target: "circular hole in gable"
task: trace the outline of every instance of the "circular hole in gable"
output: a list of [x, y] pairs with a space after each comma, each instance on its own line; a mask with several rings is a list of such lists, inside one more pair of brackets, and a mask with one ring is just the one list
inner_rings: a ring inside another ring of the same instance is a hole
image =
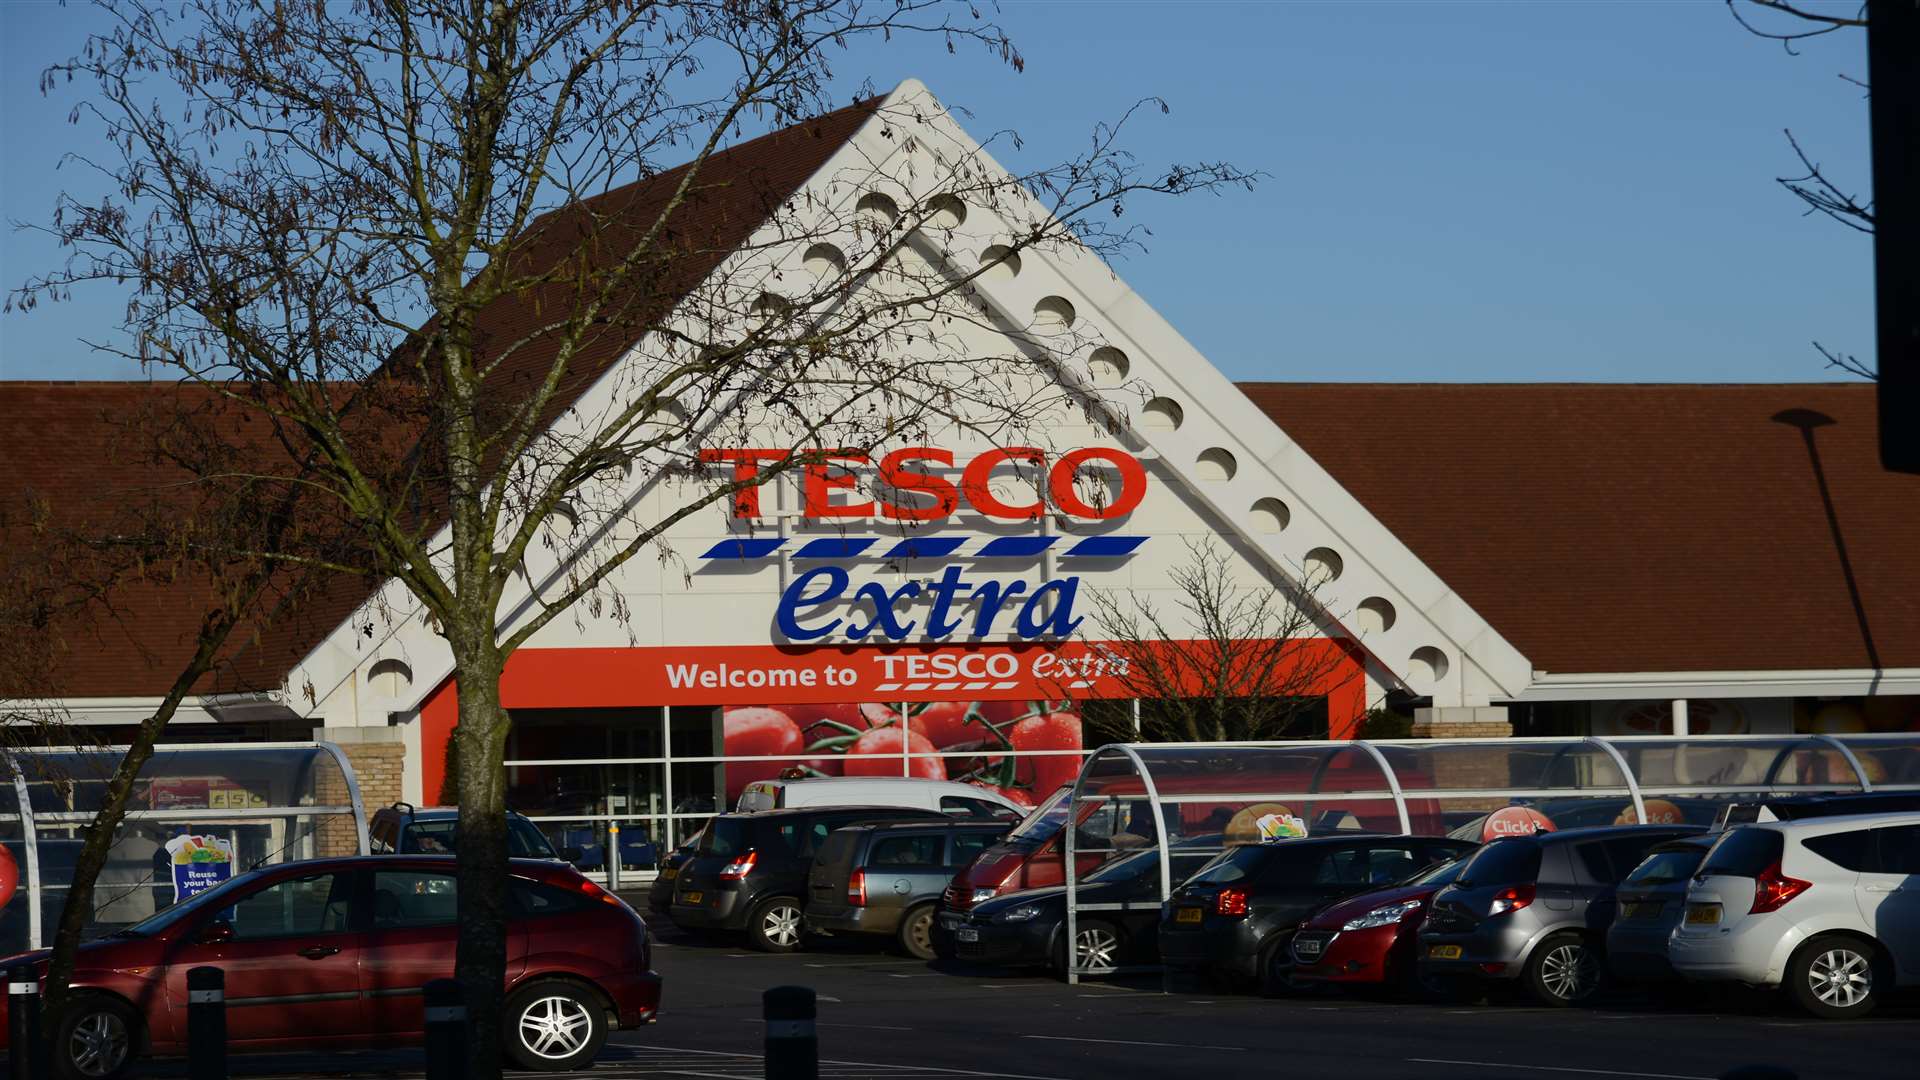
[[1291, 514], [1290, 509], [1283, 501], [1270, 497], [1257, 500], [1250, 509], [1249, 514], [1254, 532], [1268, 534], [1277, 534], [1285, 530], [1290, 523]]
[[887, 224], [897, 221], [899, 214], [898, 206], [893, 199], [882, 193], [874, 192], [862, 197], [856, 205], [856, 210], [861, 216]]
[[967, 217], [967, 208], [961, 200], [950, 194], [939, 194], [930, 199], [927, 205], [926, 224], [943, 229], [954, 229], [961, 225]]
[[792, 305], [788, 300], [772, 293], [763, 292], [752, 304], [752, 314], [757, 318], [770, 320], [784, 317], [791, 311]]
[[1319, 547], [1309, 551], [1303, 559], [1303, 563], [1308, 585], [1322, 585], [1336, 581], [1344, 570], [1343, 558], [1331, 548]]
[[1363, 599], [1357, 607], [1355, 618], [1356, 628], [1363, 634], [1380, 634], [1390, 630], [1396, 621], [1397, 613], [1392, 603], [1385, 598], [1376, 596]]
[[987, 280], [997, 282], [1012, 281], [1021, 271], [1021, 260], [1018, 254], [1004, 245], [991, 245], [980, 253], [979, 261], [983, 269], [981, 276]]
[[1150, 400], [1142, 407], [1140, 424], [1145, 429], [1170, 431], [1177, 430], [1184, 421], [1184, 411], [1178, 403], [1169, 398], [1157, 397]]
[[1034, 328], [1044, 331], [1051, 330], [1063, 330], [1072, 326], [1076, 318], [1074, 306], [1066, 299], [1057, 295], [1044, 297], [1034, 306]]
[[1196, 471], [1202, 480], [1217, 481], [1224, 481], [1233, 479], [1237, 472], [1237, 460], [1229, 450], [1219, 447], [1212, 447], [1201, 452], [1196, 460]]
[[1130, 369], [1130, 360], [1124, 352], [1114, 347], [1105, 346], [1095, 350], [1088, 359], [1089, 370], [1095, 382], [1102, 385], [1113, 385], [1124, 381]]
[[1437, 647], [1424, 646], [1412, 652], [1408, 664], [1408, 676], [1411, 683], [1416, 686], [1430, 686], [1445, 678], [1450, 666], [1446, 654]]
[[837, 247], [826, 243], [816, 243], [808, 248], [803, 257], [803, 268], [820, 279], [832, 279], [844, 274], [846, 267], [845, 257]]
[[411, 685], [413, 676], [410, 666], [398, 658], [388, 658], [376, 662], [367, 670], [366, 681], [370, 690], [380, 697], [395, 698], [403, 696]]

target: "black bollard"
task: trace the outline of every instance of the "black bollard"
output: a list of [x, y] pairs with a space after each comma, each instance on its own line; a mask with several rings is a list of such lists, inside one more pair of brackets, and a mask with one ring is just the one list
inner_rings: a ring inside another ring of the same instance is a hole
[[467, 1017], [462, 986], [457, 980], [444, 978], [430, 981], [424, 986], [425, 1016], [426, 1080], [461, 1080], [465, 1077]]
[[765, 1080], [818, 1080], [818, 1043], [816, 1033], [816, 997], [813, 989], [797, 986], [782, 986], [769, 989], [762, 994], [765, 1025]]
[[187, 1017], [188, 1074], [191, 1080], [227, 1080], [227, 1023], [224, 993], [224, 969], [211, 966], [197, 966], [188, 970], [186, 980], [188, 994]]
[[41, 1001], [39, 980], [31, 966], [22, 965], [7, 970], [9, 1017], [9, 1080], [37, 1080], [44, 1075], [44, 1042], [41, 1031]]

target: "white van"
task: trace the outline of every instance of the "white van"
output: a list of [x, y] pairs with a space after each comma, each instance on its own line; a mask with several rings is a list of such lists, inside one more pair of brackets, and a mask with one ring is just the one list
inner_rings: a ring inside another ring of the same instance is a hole
[[743, 812], [802, 807], [855, 806], [867, 807], [878, 806], [936, 809], [958, 818], [1001, 821], [1011, 824], [1025, 817], [1027, 809], [996, 793], [971, 785], [957, 782], [903, 777], [815, 777], [756, 781], [745, 786], [734, 809]]

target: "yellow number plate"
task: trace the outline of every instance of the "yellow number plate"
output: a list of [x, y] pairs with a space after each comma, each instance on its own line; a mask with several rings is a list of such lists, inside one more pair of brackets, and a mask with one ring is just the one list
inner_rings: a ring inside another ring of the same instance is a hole
[[1176, 910], [1175, 920], [1179, 924], [1197, 924], [1202, 923], [1204, 915], [1203, 909], [1195, 907], [1184, 907]]
[[660, 877], [664, 880], [672, 880], [676, 878], [678, 872], [677, 868], [668, 867], [660, 870]]
[[682, 902], [692, 905], [696, 905], [701, 903], [703, 898], [703, 893], [699, 891], [690, 891], [682, 894], [681, 897]]
[[1462, 954], [1462, 946], [1441, 944], [1429, 946], [1428, 955], [1429, 959], [1444, 960], [1455, 960], [1460, 958]]
[[1703, 904], [1690, 906], [1686, 914], [1686, 923], [1691, 924], [1716, 924], [1720, 921], [1721, 909], [1718, 905]]

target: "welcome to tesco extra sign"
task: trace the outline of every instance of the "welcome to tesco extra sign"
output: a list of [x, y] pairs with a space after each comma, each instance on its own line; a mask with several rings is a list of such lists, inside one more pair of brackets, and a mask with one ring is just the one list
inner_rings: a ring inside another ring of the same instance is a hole
[[[787, 555], [797, 561], [819, 563], [794, 577], [781, 596], [775, 617], [782, 633], [792, 641], [815, 641], [838, 632], [853, 640], [905, 641], [916, 634], [928, 640], [990, 636], [1010, 617], [1012, 632], [1021, 639], [1066, 638], [1085, 621], [1073, 614], [1080, 578], [1074, 574], [1057, 577], [1030, 590], [1026, 581], [993, 575], [994, 560], [1032, 557], [1055, 547], [1065, 559], [1125, 557], [1147, 539], [1139, 536], [1013, 536], [984, 539], [965, 533], [943, 533], [935, 526], [906, 538], [839, 536], [804, 540]], [[1112, 447], [1082, 447], [1054, 457], [1036, 447], [990, 449], [966, 461], [957, 484], [935, 468], [950, 472], [957, 462], [951, 450], [908, 446], [878, 458], [859, 452], [824, 452], [800, 468], [804, 520], [855, 520], [923, 524], [948, 521], [964, 503], [972, 512], [991, 519], [1033, 522], [1052, 512], [1083, 521], [1119, 520], [1138, 507], [1146, 494], [1147, 472], [1134, 456]], [[950, 560], [937, 579], [890, 587], [876, 580], [856, 584], [845, 565], [863, 556]], [[790, 450], [717, 448], [700, 451], [701, 462], [732, 465], [734, 482], [753, 485], [763, 466], [788, 460]], [[997, 467], [1022, 462], [1044, 474], [1047, 483], [1031, 502], [1009, 503], [991, 489], [990, 478]], [[702, 555], [706, 559], [761, 559], [773, 557], [790, 540], [774, 536], [724, 539]], [[1083, 466], [1112, 469], [1120, 484], [1112, 500], [1097, 505], [1084, 499], [1074, 484]], [[747, 485], [735, 494], [732, 513], [736, 521], [761, 518], [760, 487]], [[876, 491], [894, 498], [858, 498], [856, 469], [875, 469]], [[932, 601], [923, 623], [904, 608], [924, 595]], [[846, 617], [823, 609], [849, 597], [861, 613]], [[979, 605], [970, 615], [958, 612], [963, 600]], [[870, 614], [856, 606], [867, 600]]]

